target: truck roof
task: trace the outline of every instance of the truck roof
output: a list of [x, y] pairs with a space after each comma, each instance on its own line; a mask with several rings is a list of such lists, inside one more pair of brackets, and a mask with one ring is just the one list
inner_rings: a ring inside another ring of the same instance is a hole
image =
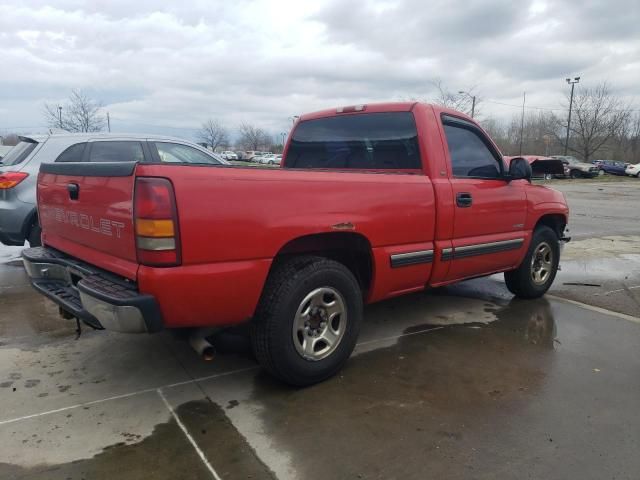
[[439, 113], [445, 113], [465, 118], [474, 121], [469, 116], [461, 112], [439, 105], [431, 104], [423, 102], [409, 101], [403, 102], [389, 102], [361, 104], [331, 108], [305, 114], [299, 117], [299, 121], [335, 116], [340, 114], [357, 113], [363, 112], [364, 113], [401, 112], [409, 111], [413, 110], [416, 106], [423, 107], [433, 108]]

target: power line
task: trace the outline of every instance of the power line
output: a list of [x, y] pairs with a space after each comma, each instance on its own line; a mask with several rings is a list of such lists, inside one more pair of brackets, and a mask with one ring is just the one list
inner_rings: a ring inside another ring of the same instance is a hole
[[[539, 106], [527, 105], [524, 109], [532, 109], [552, 111], [562, 111], [567, 112], [568, 108], [549, 107], [545, 106]], [[511, 104], [492, 100], [481, 99], [482, 102], [512, 107], [520, 109], [522, 108], [522, 105]], [[640, 108], [632, 108], [630, 109], [613, 109], [613, 111], [632, 111], [630, 112], [640, 111]]]

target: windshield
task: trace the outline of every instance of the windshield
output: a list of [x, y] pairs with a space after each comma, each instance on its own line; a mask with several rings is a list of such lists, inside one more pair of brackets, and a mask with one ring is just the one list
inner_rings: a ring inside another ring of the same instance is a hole
[[24, 161], [35, 148], [38, 144], [34, 142], [23, 142], [25, 141], [19, 143], [7, 153], [7, 154], [0, 162], [2, 165], [7, 166], [16, 165]]

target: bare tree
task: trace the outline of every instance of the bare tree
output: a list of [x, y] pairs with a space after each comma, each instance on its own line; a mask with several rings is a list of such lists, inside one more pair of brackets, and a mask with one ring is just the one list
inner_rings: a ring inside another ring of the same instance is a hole
[[630, 116], [627, 122], [627, 126], [625, 129], [625, 134], [624, 136], [627, 152], [625, 159], [634, 164], [640, 163], [640, 111], [633, 116]]
[[[622, 99], [611, 92], [606, 81], [594, 87], [581, 89], [574, 95], [572, 120], [570, 127], [570, 138], [568, 149], [578, 154], [587, 162], [592, 158], [594, 154], [612, 139], [620, 134], [627, 123], [631, 113], [630, 108]], [[566, 127], [566, 119], [555, 116], [556, 125]], [[557, 138], [562, 139], [557, 133], [563, 129], [555, 128], [553, 132]]]
[[239, 128], [239, 137], [238, 144], [248, 150], [256, 150], [265, 149], [272, 144], [272, 139], [266, 131], [253, 125], [242, 123]]
[[95, 132], [102, 131], [105, 126], [105, 117], [101, 112], [103, 107], [101, 103], [90, 98], [82, 90], [72, 90], [68, 100], [62, 105], [44, 104], [44, 113], [45, 119], [49, 127], [62, 129], [71, 132]]
[[198, 139], [209, 146], [215, 151], [217, 147], [227, 145], [229, 142], [228, 133], [226, 129], [218, 120], [213, 119], [209, 119], [202, 124], [200, 129], [197, 133]]
[[[471, 115], [473, 109], [475, 117], [479, 116], [479, 105], [482, 100], [474, 91], [475, 87], [468, 88], [468, 89], [455, 92], [448, 89], [441, 79], [436, 79], [431, 82], [437, 91], [435, 98], [432, 99], [433, 103]], [[474, 96], [475, 98], [475, 109], [474, 106]]]

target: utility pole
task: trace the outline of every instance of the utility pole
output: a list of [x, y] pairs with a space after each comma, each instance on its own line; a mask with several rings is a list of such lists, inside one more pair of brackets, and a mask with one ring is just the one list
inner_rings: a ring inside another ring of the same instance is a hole
[[109, 134], [111, 132], [110, 123], [110, 116], [108, 111], [106, 114], [108, 130]]
[[59, 118], [59, 128], [61, 129], [63, 128], [62, 123], [62, 106], [58, 106]]
[[475, 111], [476, 97], [475, 95], [471, 95], [471, 94], [465, 91], [460, 90], [460, 91], [457, 93], [466, 95], [470, 97], [472, 101], [471, 114], [471, 118], [474, 118]]
[[296, 115], [289, 117], [292, 121], [292, 124], [295, 124], [296, 120], [299, 119], [299, 115]]
[[579, 83], [581, 77], [576, 77], [572, 80], [569, 78], [566, 79], [566, 82], [571, 85], [570, 102], [567, 125], [565, 145], [564, 152], [565, 157], [568, 151], [569, 136], [570, 132], [570, 128], [572, 109], [572, 105], [574, 94], [574, 88], [576, 83]]
[[525, 112], [525, 108], [526, 92], [523, 92], [523, 100], [521, 118], [520, 138], [520, 142], [519, 155], [522, 155], [523, 139], [524, 120]]
[[284, 151], [285, 142], [287, 134], [286, 132], [282, 132], [281, 134], [282, 140], [282, 145]]

